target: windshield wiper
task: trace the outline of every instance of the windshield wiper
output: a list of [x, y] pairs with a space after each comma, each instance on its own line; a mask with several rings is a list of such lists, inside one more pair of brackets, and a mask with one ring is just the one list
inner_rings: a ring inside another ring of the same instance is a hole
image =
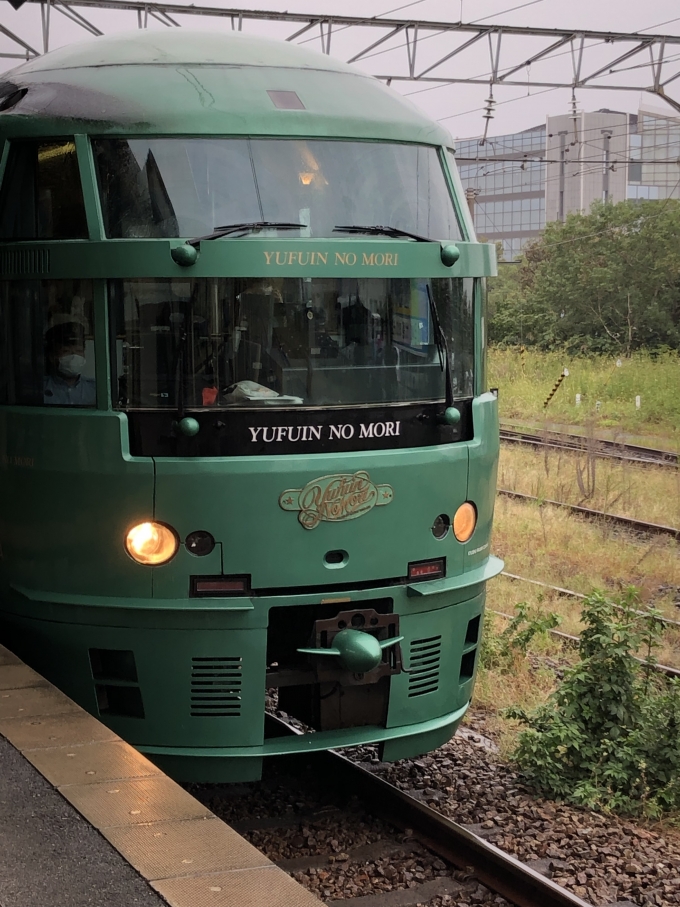
[[445, 373], [445, 401], [446, 411], [453, 407], [453, 386], [449, 350], [446, 335], [440, 320], [438, 310], [428, 283], [426, 287], [433, 325], [434, 337], [439, 356], [440, 366]]
[[256, 232], [262, 229], [273, 228], [286, 230], [306, 228], [306, 224], [287, 222], [253, 221], [255, 222], [248, 222], [238, 223], [216, 227], [212, 233], [187, 240], [186, 244], [194, 246], [203, 241], [212, 240], [238, 233], [243, 233]]
[[356, 225], [338, 225], [334, 227], [334, 232], [341, 232], [372, 235], [383, 235], [396, 238], [399, 237], [409, 238], [419, 242], [437, 242], [435, 240], [391, 226], [375, 225], [366, 226]]

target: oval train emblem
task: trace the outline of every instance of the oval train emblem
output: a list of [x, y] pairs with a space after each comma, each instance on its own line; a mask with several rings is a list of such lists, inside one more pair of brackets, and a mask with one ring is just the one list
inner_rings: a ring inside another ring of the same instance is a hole
[[375, 506], [385, 506], [393, 500], [394, 492], [390, 485], [374, 485], [366, 471], [359, 471], [353, 474], [337, 474], [320, 477], [311, 481], [301, 489], [288, 489], [279, 496], [279, 504], [282, 509], [289, 511], [299, 511], [298, 520], [305, 529], [313, 529], [321, 522], [339, 522], [358, 518], [369, 512]]

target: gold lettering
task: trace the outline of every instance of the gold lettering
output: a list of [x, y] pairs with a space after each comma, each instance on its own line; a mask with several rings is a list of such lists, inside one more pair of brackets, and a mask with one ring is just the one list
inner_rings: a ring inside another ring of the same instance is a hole
[[395, 253], [394, 258], [394, 265], [397, 266], [398, 264], [398, 253]]
[[288, 264], [291, 265], [296, 261], [298, 260], [298, 252], [297, 252], [292, 251], [288, 253]]
[[356, 264], [357, 257], [355, 253], [351, 252], [347, 252], [345, 256], [345, 263], [351, 266]]
[[[297, 252], [298, 260], [299, 265], [308, 265], [310, 262], [310, 252]], [[303, 259], [304, 256], [304, 261]]]
[[348, 253], [335, 252], [335, 264], [343, 264], [341, 265], [347, 264], [346, 258]]
[[270, 252], [264, 251], [264, 255], [266, 259], [266, 264], [269, 265], [271, 264], [271, 259], [274, 253]]
[[393, 261], [394, 255], [391, 253], [385, 253], [385, 265], [389, 265], [391, 266], [396, 263]]
[[277, 251], [275, 254], [276, 256], [276, 265], [286, 265], [286, 253]]
[[385, 264], [385, 254], [383, 253], [376, 253], [375, 258], [375, 263], [377, 266], [381, 266]]
[[362, 256], [362, 264], [365, 265], [371, 266], [375, 265], [375, 253], [371, 253], [370, 256], [364, 252]]

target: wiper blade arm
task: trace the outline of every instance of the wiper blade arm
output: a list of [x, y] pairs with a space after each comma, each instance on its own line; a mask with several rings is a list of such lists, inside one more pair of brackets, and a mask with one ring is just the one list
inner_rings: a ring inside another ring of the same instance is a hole
[[437, 306], [428, 283], [426, 287], [431, 316], [433, 324], [433, 328], [435, 343], [439, 354], [440, 366], [445, 375], [445, 404], [447, 410], [453, 406], [453, 383], [451, 369], [451, 365], [446, 334], [442, 326]]
[[255, 232], [262, 229], [272, 228], [289, 230], [290, 229], [301, 229], [306, 227], [306, 224], [287, 222], [254, 221], [256, 222], [246, 222], [220, 226], [216, 228], [212, 233], [187, 240], [186, 244], [194, 246], [203, 241], [207, 241], [216, 239], [238, 233], [244, 233]]
[[398, 237], [409, 238], [419, 242], [436, 242], [436, 240], [391, 226], [375, 225], [366, 226], [356, 225], [338, 225], [334, 227], [334, 232], [341, 232], [372, 235], [384, 235], [394, 237]]

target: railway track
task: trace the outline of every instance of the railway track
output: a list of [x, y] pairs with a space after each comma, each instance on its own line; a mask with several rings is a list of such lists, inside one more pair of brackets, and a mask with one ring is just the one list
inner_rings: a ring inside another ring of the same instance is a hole
[[[521, 581], [556, 591], [562, 595], [582, 599], [586, 598], [583, 594], [557, 586], [530, 579], [503, 571], [501, 575], [514, 580]], [[636, 657], [635, 660], [656, 672], [661, 673], [670, 678], [680, 678], [680, 670], [668, 665], [657, 663], [650, 663], [641, 658]], [[571, 645], [578, 645], [580, 637], [555, 629], [547, 631], [553, 636]], [[659, 617], [659, 621], [670, 626], [680, 627], [680, 622], [669, 618]], [[513, 616], [497, 610], [487, 609], [492, 613], [511, 621]], [[634, 609], [634, 613], [644, 616], [649, 616], [643, 611]]]
[[[583, 594], [572, 590], [522, 576], [505, 571], [502, 571], [501, 575], [512, 580], [518, 581], [538, 586], [558, 593], [566, 597], [572, 597], [582, 600], [587, 597]], [[660, 616], [657, 619], [662, 623], [671, 626], [680, 627], [680, 621]], [[634, 613], [643, 616], [649, 616], [647, 612], [633, 608]], [[623, 610], [623, 606], [616, 606]]]
[[595, 457], [614, 459], [642, 465], [677, 466], [679, 461], [677, 453], [604, 439], [550, 431], [540, 434], [501, 427], [500, 432], [501, 441], [511, 443], [575, 452], [584, 452]]
[[585, 907], [586, 902], [508, 854], [363, 767], [338, 753], [324, 753], [331, 769], [353, 793], [360, 795], [363, 801], [384, 818], [403, 829], [412, 829], [423, 844], [454, 866], [464, 869], [471, 867], [477, 879], [485, 886], [519, 907]]
[[680, 529], [660, 524], [651, 523], [624, 516], [610, 514], [605, 512], [546, 498], [539, 498], [535, 496], [513, 491], [508, 489], [499, 488], [497, 494], [522, 501], [562, 508], [586, 518], [608, 523], [612, 525], [646, 535], [665, 535], [680, 539]]
[[[301, 882], [340, 873], [344, 885], [357, 875], [351, 867], [357, 861], [377, 863], [379, 875], [391, 866], [393, 877], [401, 878], [401, 864], [417, 864], [421, 871], [408, 886], [367, 893], [351, 891], [349, 897], [337, 897], [338, 883], [325, 879], [326, 891], [316, 890], [330, 907], [410, 907], [441, 902], [442, 896], [449, 895], [452, 903], [467, 902], [474, 891], [473, 903], [493, 906], [497, 894], [518, 907], [587, 907], [591, 905], [546, 877], [382, 778], [364, 766], [336, 752], [323, 752], [301, 757], [277, 757], [274, 772], [288, 772], [291, 779], [276, 783], [258, 799], [267, 813], [245, 801], [239, 809], [237, 797], [227, 801], [227, 812], [221, 816], [240, 832], [248, 834], [254, 844]], [[336, 854], [301, 853], [297, 856], [286, 856], [292, 848], [280, 846], [287, 833], [293, 849], [309, 850], [308, 841], [330, 836], [343, 852]], [[352, 847], [346, 841], [359, 829], [370, 829], [377, 816], [382, 839]], [[300, 793], [285, 793], [298, 810], [292, 814], [271, 804], [295, 780], [300, 784]], [[301, 730], [268, 712], [267, 723], [279, 734], [300, 734]], [[310, 791], [315, 784], [320, 787], [320, 798]], [[210, 801], [210, 807], [220, 815], [219, 804]], [[332, 823], [328, 834], [319, 828]], [[478, 886], [487, 889], [486, 897]]]

